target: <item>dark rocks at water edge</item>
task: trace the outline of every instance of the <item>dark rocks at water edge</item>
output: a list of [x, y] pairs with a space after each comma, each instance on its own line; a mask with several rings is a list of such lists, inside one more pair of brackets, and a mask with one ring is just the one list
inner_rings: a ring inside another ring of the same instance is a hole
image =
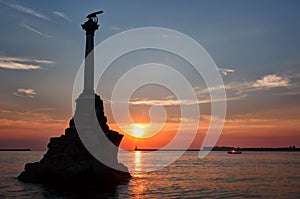
[[[50, 142], [48, 145], [48, 151], [40, 161], [33, 163], [28, 163], [25, 165], [25, 169], [18, 177], [19, 180], [25, 182], [52, 184], [84, 184], [82, 185], [91, 184], [119, 184], [127, 181], [131, 177], [129, 173], [113, 169], [101, 163], [89, 153], [81, 141], [76, 130], [73, 119], [71, 119], [69, 126], [65, 131], [65, 135], [58, 137], [50, 138]], [[99, 124], [108, 138], [110, 140], [118, 147], [123, 136], [117, 132], [110, 130], [106, 122], [107, 120], [104, 114], [103, 107], [103, 102], [97, 94], [95, 97], [95, 103], [96, 113]], [[117, 164], [126, 170], [128, 169], [120, 163]], [[111, 157], [116, 160], [117, 162], [117, 157]], [[114, 154], [117, 156], [117, 152]]]

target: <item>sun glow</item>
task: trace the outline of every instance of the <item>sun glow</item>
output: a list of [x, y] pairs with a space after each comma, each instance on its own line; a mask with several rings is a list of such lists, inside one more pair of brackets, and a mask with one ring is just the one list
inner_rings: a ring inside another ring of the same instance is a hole
[[135, 137], [142, 137], [144, 133], [143, 126], [138, 124], [135, 124], [133, 128], [132, 135]]

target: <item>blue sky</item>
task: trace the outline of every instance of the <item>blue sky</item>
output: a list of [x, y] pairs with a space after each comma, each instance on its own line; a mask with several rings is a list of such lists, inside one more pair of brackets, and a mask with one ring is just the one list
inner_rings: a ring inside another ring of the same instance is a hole
[[[299, 12], [300, 2], [296, 0], [279, 1], [273, 0], [243, 0], [181, 1], [177, 0], [169, 1], [78, 1], [66, 1], [0, 0], [0, 23], [1, 27], [0, 48], [0, 105], [2, 121], [28, 121], [16, 112], [30, 112], [41, 114], [47, 118], [65, 124], [71, 116], [71, 99], [73, 82], [78, 68], [83, 60], [84, 52], [84, 32], [81, 28], [81, 24], [85, 21], [85, 16], [91, 12], [103, 9], [105, 13], [100, 16], [101, 27], [96, 33], [95, 44], [115, 34], [129, 29], [141, 27], [162, 27], [177, 30], [193, 38], [203, 46], [221, 69], [229, 97], [239, 98], [228, 102], [228, 115], [229, 121], [259, 119], [271, 116], [278, 120], [292, 121], [293, 125], [290, 136], [296, 136], [299, 144], [299, 134], [296, 123], [299, 123], [300, 73], [300, 39]], [[53, 131], [61, 129], [53, 126]], [[7, 139], [2, 135], [1, 140]], [[4, 134], [6, 128], [2, 128]]]

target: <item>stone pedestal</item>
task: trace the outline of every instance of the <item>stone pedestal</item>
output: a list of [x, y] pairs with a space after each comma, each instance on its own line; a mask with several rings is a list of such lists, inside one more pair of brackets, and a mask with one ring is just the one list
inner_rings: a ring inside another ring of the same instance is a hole
[[[79, 138], [73, 118], [69, 121], [69, 127], [65, 130], [65, 134], [59, 137], [50, 138], [50, 141], [48, 145], [48, 151], [39, 162], [25, 164], [25, 169], [18, 177], [19, 180], [25, 182], [41, 183], [66, 185], [81, 184], [101, 184], [105, 185], [122, 183], [127, 181], [131, 177], [129, 172], [118, 171], [107, 166], [106, 166], [94, 158], [86, 149]], [[113, 143], [118, 147], [122, 139], [123, 135], [109, 129], [103, 109], [103, 102], [97, 94], [93, 99], [96, 103], [90, 103], [95, 105], [97, 121], [98, 125], [100, 125], [105, 135]], [[81, 108], [86, 110], [90, 99], [83, 97], [78, 97], [77, 104], [78, 112]], [[112, 158], [118, 165], [117, 155], [118, 151], [110, 151], [110, 154], [113, 154]], [[120, 165], [124, 168], [127, 168], [123, 165]]]

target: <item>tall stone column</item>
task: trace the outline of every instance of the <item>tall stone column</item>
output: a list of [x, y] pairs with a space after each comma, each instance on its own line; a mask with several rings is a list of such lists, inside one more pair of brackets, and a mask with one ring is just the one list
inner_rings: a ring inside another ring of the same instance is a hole
[[86, 44], [85, 59], [84, 78], [84, 91], [82, 91], [86, 94], [94, 94], [94, 50], [93, 52], [94, 46], [94, 35], [96, 30], [98, 29], [99, 25], [97, 24], [98, 20], [96, 16], [89, 18], [82, 26], [82, 27], [86, 32]]

